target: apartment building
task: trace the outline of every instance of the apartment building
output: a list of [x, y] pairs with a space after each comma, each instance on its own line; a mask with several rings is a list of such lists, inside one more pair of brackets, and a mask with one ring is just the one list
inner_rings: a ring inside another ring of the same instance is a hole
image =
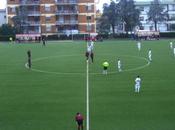
[[[168, 18], [168, 20], [167, 21], [163, 21], [158, 23], [158, 30], [161, 32], [168, 32], [175, 31], [175, 0], [160, 0], [162, 7], [163, 5], [164, 11], [165, 12], [167, 12]], [[136, 1], [135, 3], [137, 8], [139, 8], [141, 12], [140, 17], [140, 21], [142, 24], [142, 25], [141, 29], [146, 30], [154, 30], [154, 23], [149, 21], [148, 20], [148, 16], [147, 14], [150, 8], [150, 5], [151, 3], [152, 2], [144, 0], [146, 1], [138, 1], [140, 2]]]
[[0, 9], [0, 27], [2, 24], [6, 24], [6, 10], [4, 9]]
[[[24, 14], [21, 16], [24, 16], [23, 23], [22, 25], [24, 29], [24, 33], [32, 33], [46, 35], [57, 35], [64, 34], [68, 35], [73, 34], [87, 34], [92, 33], [90, 34], [96, 33], [96, 26], [95, 15], [96, 13], [95, 0], [7, 0], [7, 20], [12, 26], [13, 24], [12, 18], [18, 13], [19, 15], [19, 13]], [[17, 11], [18, 8], [23, 11]]]

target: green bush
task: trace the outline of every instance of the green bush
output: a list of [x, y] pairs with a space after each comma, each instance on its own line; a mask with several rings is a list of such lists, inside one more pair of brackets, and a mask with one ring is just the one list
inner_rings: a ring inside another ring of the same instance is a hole
[[174, 38], [175, 36], [175, 32], [166, 32], [162, 33], [161, 31], [160, 36], [160, 37], [165, 38]]
[[14, 40], [15, 40], [15, 36], [13, 35], [0, 35], [0, 41], [9, 41], [9, 38], [12, 37], [13, 39]]

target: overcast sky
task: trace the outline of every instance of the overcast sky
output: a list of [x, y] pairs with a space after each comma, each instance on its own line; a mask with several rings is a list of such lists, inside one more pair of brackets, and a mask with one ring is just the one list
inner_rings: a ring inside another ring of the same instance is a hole
[[[109, 3], [111, 1], [109, 0], [97, 0], [95, 1], [99, 4], [97, 4], [97, 9], [102, 9], [104, 3]], [[0, 0], [0, 9], [4, 9], [6, 6], [6, 0]], [[136, 0], [139, 1], [145, 1], [143, 0]]]

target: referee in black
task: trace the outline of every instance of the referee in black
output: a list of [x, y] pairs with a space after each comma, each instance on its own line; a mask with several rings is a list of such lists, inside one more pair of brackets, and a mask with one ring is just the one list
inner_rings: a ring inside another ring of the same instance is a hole
[[31, 69], [31, 51], [29, 50], [27, 51], [28, 61], [28, 68]]

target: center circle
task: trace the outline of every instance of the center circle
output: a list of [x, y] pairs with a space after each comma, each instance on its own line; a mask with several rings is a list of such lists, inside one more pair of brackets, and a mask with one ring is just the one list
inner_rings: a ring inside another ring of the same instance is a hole
[[[37, 72], [47, 73], [52, 74], [63, 74], [76, 75], [74, 74], [84, 75], [86, 72], [86, 60], [84, 55], [60, 55], [58, 56], [52, 56], [35, 59], [31, 62], [33, 62], [32, 69], [30, 70]], [[108, 73], [110, 74], [119, 72], [117, 70], [117, 60], [120, 59], [122, 63], [122, 68], [123, 72], [130, 71], [139, 70], [137, 69], [142, 69], [148, 66], [150, 63], [146, 58], [142, 57], [132, 56], [124, 55], [116, 56], [118, 55], [106, 54], [98, 54], [100, 55], [95, 55], [94, 63], [91, 63], [91, 61], [89, 61], [89, 74], [101, 74], [103, 69], [102, 64], [104, 61], [108, 61], [110, 65], [109, 66]]]

